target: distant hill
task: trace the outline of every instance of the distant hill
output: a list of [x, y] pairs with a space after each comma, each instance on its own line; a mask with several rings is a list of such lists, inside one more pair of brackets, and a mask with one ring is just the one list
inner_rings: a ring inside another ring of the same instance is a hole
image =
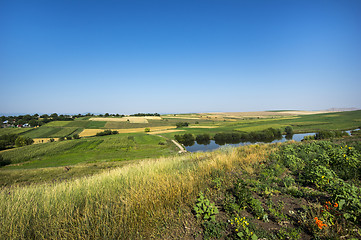
[[361, 110], [358, 108], [329, 108], [331, 109], [327, 109], [326, 111], [335, 112], [341, 112], [348, 111], [352, 111]]

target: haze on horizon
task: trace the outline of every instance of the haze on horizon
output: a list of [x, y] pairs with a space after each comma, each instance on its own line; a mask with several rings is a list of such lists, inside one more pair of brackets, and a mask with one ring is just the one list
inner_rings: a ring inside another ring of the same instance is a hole
[[277, 0], [273, 1], [218, 0], [134, 1], [96, 1], [44, 0], [24, 1], [2, 0], [0, 4], [0, 55], [1, 113], [119, 113], [156, 112], [160, 113], [254, 111], [283, 109], [318, 110], [333, 108], [361, 108], [361, 1], [356, 0], [302, 1]]

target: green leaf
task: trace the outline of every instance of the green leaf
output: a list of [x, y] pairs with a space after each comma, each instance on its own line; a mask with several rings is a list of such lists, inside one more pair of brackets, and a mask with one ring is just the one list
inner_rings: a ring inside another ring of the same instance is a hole
[[344, 199], [341, 199], [339, 202], [339, 208], [341, 211], [343, 207], [346, 202]]

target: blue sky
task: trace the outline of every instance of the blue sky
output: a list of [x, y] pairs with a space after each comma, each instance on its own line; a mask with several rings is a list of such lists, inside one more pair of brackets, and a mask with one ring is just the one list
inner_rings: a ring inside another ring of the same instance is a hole
[[322, 1], [268, 0], [192, 0], [143, 1], [137, 0], [122, 1], [68, 0], [37, 1], [0, 0], [0, 55], [1, 113], [84, 113], [88, 112], [103, 113], [125, 113], [149, 112], [170, 113], [224, 111], [251, 111], [285, 109], [319, 110], [334, 107], [361, 107], [361, 0]]

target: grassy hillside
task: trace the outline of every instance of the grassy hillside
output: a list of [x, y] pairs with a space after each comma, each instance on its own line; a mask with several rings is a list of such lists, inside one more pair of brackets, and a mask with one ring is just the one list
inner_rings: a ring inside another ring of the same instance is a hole
[[359, 140], [353, 143], [312, 142], [299, 144], [255, 145], [236, 148], [223, 148], [216, 152], [187, 154], [180, 156], [141, 161], [89, 177], [57, 183], [49, 183], [19, 187], [6, 187], [0, 193], [0, 235], [7, 239], [145, 239], [153, 238], [162, 239], [338, 239], [345, 235], [347, 239], [361, 238], [360, 167], [361, 146]]
[[[127, 162], [131, 160], [143, 159], [174, 155], [179, 150], [173, 143], [157, 136], [148, 135], [142, 134], [114, 135], [62, 141], [31, 145], [1, 152], [0, 155], [5, 159], [10, 159], [13, 164], [0, 168], [0, 186], [17, 183], [38, 182], [42, 182], [46, 180], [56, 180], [60, 178], [79, 177], [85, 175], [93, 174], [106, 168], [112, 168], [123, 164], [119, 162]], [[64, 166], [72, 167], [72, 171], [64, 172]], [[54, 170], [45, 170], [42, 168], [51, 168]], [[56, 175], [47, 174], [51, 172]], [[113, 165], [108, 163], [114, 162]], [[86, 168], [89, 170], [87, 174]], [[42, 173], [46, 173], [44, 177]]]

